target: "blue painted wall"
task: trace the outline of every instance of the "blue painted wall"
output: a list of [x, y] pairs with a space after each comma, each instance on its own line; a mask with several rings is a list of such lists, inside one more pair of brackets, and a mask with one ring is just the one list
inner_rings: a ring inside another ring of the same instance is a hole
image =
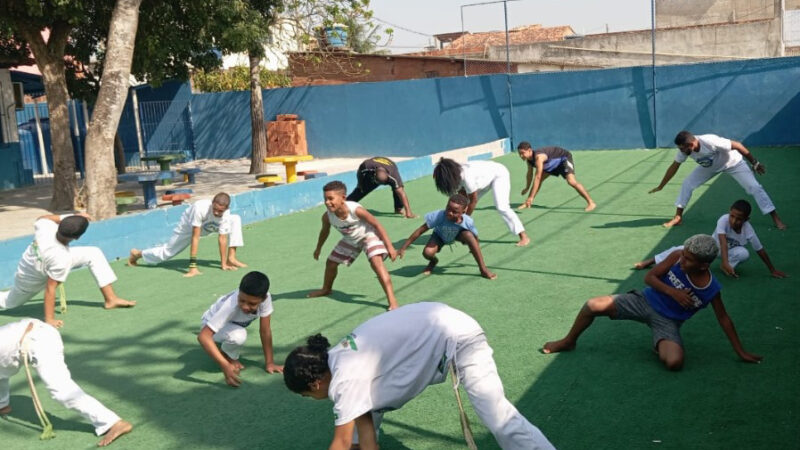
[[27, 186], [33, 184], [33, 180], [32, 171], [25, 168], [19, 141], [5, 144], [0, 143], [0, 190], [11, 189]]
[[[800, 57], [658, 67], [656, 71], [657, 95], [655, 105], [658, 114], [655, 123], [651, 67], [638, 67], [572, 72], [520, 74], [510, 76], [513, 99], [514, 140], [578, 149], [668, 147], [676, 133], [685, 127], [699, 133], [714, 132], [755, 145], [800, 144]], [[265, 116], [270, 121], [279, 113], [296, 113], [306, 121], [309, 152], [322, 157], [385, 154], [415, 156], [486, 142], [511, 136], [506, 75], [463, 77], [265, 90], [264, 94]], [[198, 158], [222, 158], [245, 157], [250, 153], [249, 96], [247, 92], [194, 95], [192, 102], [196, 149]]]

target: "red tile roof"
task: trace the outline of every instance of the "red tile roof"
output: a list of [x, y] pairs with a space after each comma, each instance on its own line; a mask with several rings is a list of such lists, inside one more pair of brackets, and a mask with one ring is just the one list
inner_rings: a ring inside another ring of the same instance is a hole
[[[468, 33], [452, 41], [450, 45], [443, 49], [416, 53], [414, 54], [433, 56], [458, 55], [483, 55], [491, 46], [504, 46], [506, 42], [506, 36], [504, 31], [494, 31], [491, 32]], [[516, 45], [537, 42], [563, 41], [566, 36], [575, 34], [573, 29], [569, 26], [543, 27], [539, 24], [523, 26], [509, 30], [509, 45]]]

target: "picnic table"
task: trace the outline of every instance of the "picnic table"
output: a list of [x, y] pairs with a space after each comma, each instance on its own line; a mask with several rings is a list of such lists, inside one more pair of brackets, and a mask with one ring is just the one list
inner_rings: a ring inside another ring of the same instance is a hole
[[[158, 162], [161, 172], [167, 172], [172, 173], [170, 170], [170, 166], [171, 162], [176, 161], [182, 160], [185, 158], [183, 154], [179, 153], [166, 153], [162, 154], [157, 154], [145, 156], [139, 158], [143, 161], [153, 161]], [[171, 177], [167, 178], [161, 178], [162, 185], [167, 185], [172, 183], [172, 178]]]
[[297, 177], [296, 166], [299, 161], [309, 161], [313, 159], [313, 155], [286, 155], [284, 156], [276, 156], [263, 158], [265, 163], [280, 163], [285, 166], [286, 174], [286, 183], [292, 183], [297, 181]]
[[143, 191], [145, 207], [148, 209], [153, 209], [157, 207], [157, 198], [155, 185], [157, 181], [162, 181], [165, 179], [171, 179], [176, 175], [170, 171], [162, 171], [160, 172], [153, 172], [131, 173], [118, 175], [118, 181], [121, 182], [135, 181], [139, 182], [142, 187]]

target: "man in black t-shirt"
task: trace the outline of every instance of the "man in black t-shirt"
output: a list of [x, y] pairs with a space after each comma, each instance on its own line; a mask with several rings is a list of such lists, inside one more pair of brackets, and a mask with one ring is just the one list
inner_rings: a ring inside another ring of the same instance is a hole
[[392, 188], [394, 201], [395, 213], [402, 214], [407, 218], [416, 218], [411, 209], [406, 195], [403, 188], [403, 183], [396, 164], [388, 158], [375, 156], [362, 162], [357, 171], [358, 186], [348, 195], [347, 200], [358, 202], [364, 197], [380, 185], [388, 185]]
[[561, 176], [581, 195], [587, 203], [585, 211], [592, 211], [596, 206], [586, 190], [576, 179], [572, 154], [563, 148], [553, 146], [533, 149], [529, 142], [523, 141], [518, 146], [518, 154], [528, 165], [525, 188], [521, 191], [522, 196], [528, 194], [526, 201], [517, 209], [523, 209], [531, 207], [535, 196], [538, 192], [544, 180], [550, 175]]

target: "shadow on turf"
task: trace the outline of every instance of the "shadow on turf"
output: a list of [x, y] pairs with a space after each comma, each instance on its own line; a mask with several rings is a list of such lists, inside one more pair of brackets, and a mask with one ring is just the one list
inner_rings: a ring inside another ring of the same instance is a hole
[[[187, 273], [189, 262], [187, 259], [173, 259], [157, 264], [150, 264], [140, 263], [136, 266], [131, 268], [136, 269], [142, 268], [145, 269], [166, 269], [176, 271], [182, 273]], [[199, 268], [207, 268], [220, 269], [221, 266], [219, 260], [198, 259], [197, 264]], [[126, 266], [127, 269], [130, 266]]]
[[629, 228], [646, 227], [659, 226], [666, 222], [668, 219], [658, 217], [654, 218], [645, 218], [614, 222], [610, 222], [600, 225], [591, 226], [591, 228], [599, 229], [616, 228]]
[[[11, 413], [2, 417], [5, 421], [14, 426], [22, 427], [33, 431], [38, 434], [41, 433], [42, 429], [31, 399], [30, 394], [26, 395], [12, 395], [10, 402], [12, 409]], [[46, 410], [47, 415], [58, 438], [58, 431], [73, 431], [94, 433], [91, 424], [77, 420], [65, 420]], [[32, 434], [31, 439], [31, 445], [38, 440]], [[30, 392], [26, 384], [25, 392]], [[37, 391], [42, 394], [39, 387], [37, 385]]]
[[[357, 304], [367, 306], [372, 306], [384, 308], [385, 306], [380, 300], [372, 301], [356, 300], [356, 298], [365, 298], [366, 296], [362, 294], [351, 294], [342, 292], [334, 289], [332, 293], [322, 297], [317, 297], [317, 299], [332, 299], [339, 302], [353, 304]], [[307, 290], [301, 290], [272, 294], [273, 302], [280, 300], [291, 300], [308, 299], [307, 295], [317, 289], [309, 289]]]

